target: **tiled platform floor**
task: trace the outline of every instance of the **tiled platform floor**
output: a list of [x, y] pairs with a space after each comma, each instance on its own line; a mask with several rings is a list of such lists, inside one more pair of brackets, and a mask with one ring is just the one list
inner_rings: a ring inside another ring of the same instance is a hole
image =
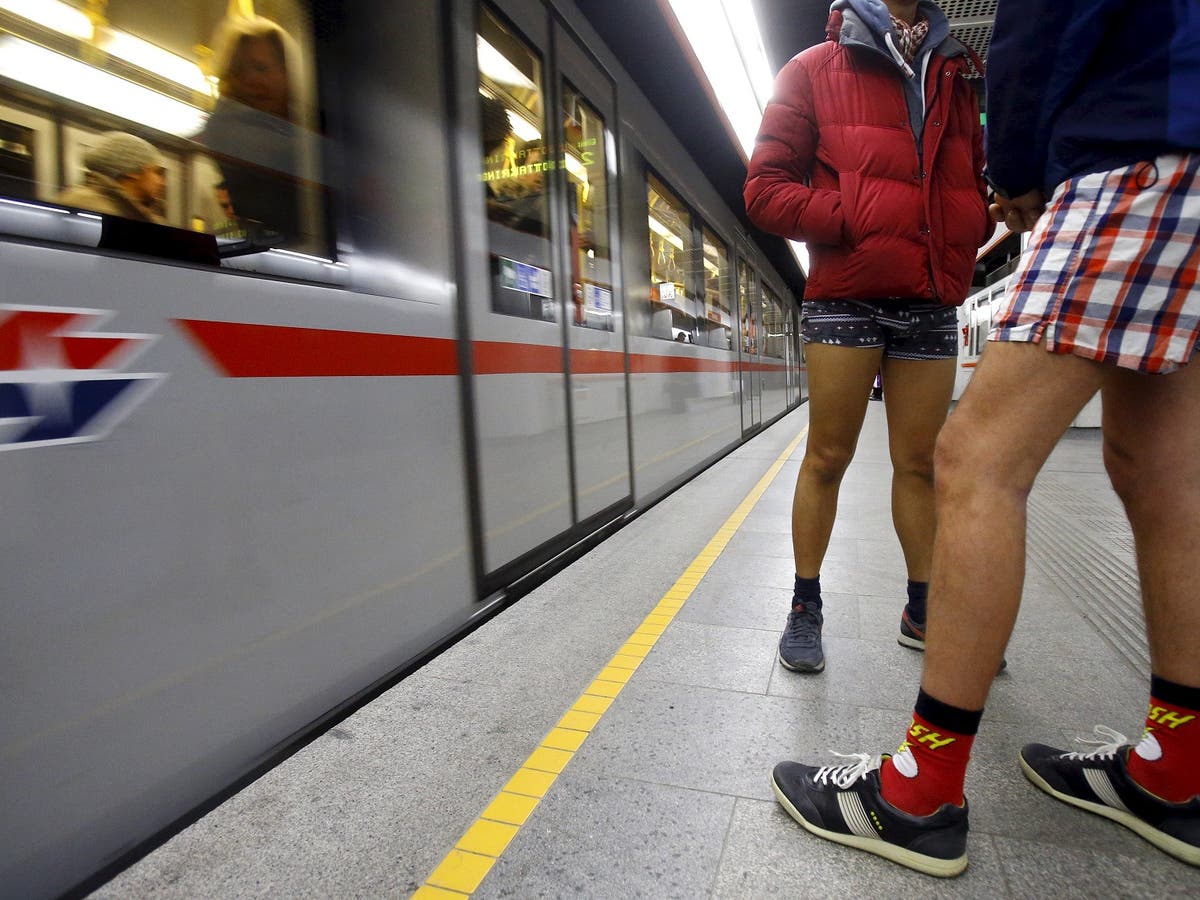
[[[792, 455], [657, 643], [476, 890], [474, 897], [718, 898], [798, 897], [1151, 897], [1200, 896], [1200, 873], [1167, 858], [1121, 827], [1055, 803], [1025, 782], [1014, 756], [1025, 741], [1064, 742], [1102, 722], [1132, 735], [1141, 727], [1148, 680], [1137, 664], [1138, 633], [1111, 644], [1088, 616], [1088, 597], [1076, 596], [1098, 578], [1083, 537], [1053, 554], [1033, 545], [1022, 614], [1008, 652], [1009, 668], [993, 689], [967, 788], [972, 805], [969, 871], [954, 882], [937, 881], [807, 835], [773, 801], [767, 773], [779, 758], [832, 761], [826, 751], [890, 750], [900, 739], [918, 684], [921, 656], [895, 643], [906, 578], [887, 506], [890, 472], [881, 404], [871, 404], [859, 451], [843, 485], [839, 517], [824, 570], [827, 670], [818, 677], [786, 672], [774, 656], [790, 593], [789, 508], [802, 446]], [[95, 893], [99, 897], [404, 897], [418, 888], [808, 421], [804, 406], [637, 519], [600, 547]], [[1103, 474], [1097, 433], [1069, 433], [1050, 461], [1031, 502], [1031, 527], [1107, 537], [1119, 577], [1107, 577], [1116, 604], [1132, 604], [1127, 532]]]

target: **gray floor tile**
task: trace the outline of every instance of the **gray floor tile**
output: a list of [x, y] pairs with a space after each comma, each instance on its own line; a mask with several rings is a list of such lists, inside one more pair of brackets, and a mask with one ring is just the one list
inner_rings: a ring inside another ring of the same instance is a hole
[[770, 661], [775, 657], [778, 635], [774, 632], [676, 620], [662, 636], [636, 672], [639, 679], [646, 678], [686, 685], [762, 694], [766, 694], [771, 672]]
[[922, 663], [920, 655], [892, 642], [881, 647], [877, 641], [829, 637], [823, 639], [827, 667], [823, 673], [812, 675], [789, 672], [776, 663], [769, 689], [771, 696], [788, 697], [829, 707], [834, 712], [840, 709], [850, 710], [863, 706], [881, 709], [911, 710], [919, 682]]
[[[1098, 897], [1143, 898], [1193, 898], [1200, 895], [1200, 872], [1156, 851], [1151, 857], [1135, 853], [1121, 854], [1083, 847], [1068, 850], [1057, 844], [1044, 844], [1007, 838], [995, 838], [1005, 878], [1014, 898], [1078, 898], [1082, 900]], [[1127, 849], [1136, 851], [1136, 843], [1145, 843], [1129, 832]]]
[[828, 706], [775, 697], [691, 687], [681, 691], [678, 685], [634, 677], [570, 764], [574, 772], [622, 777], [738, 796], [770, 799], [769, 773], [776, 762], [832, 745], [854, 744], [858, 733], [857, 721]]
[[712, 897], [724, 900], [769, 897], [800, 898], [873, 897], [993, 898], [1005, 896], [998, 855], [989, 836], [971, 836], [968, 847], [969, 867], [961, 877], [946, 882], [906, 870], [865, 852], [827, 842], [801, 829], [777, 803], [738, 799]]
[[[730, 625], [736, 627], [757, 629], [772, 632], [777, 638], [785, 625], [792, 598], [792, 589], [744, 586], [728, 581], [716, 581], [706, 577], [677, 615], [677, 621]], [[858, 598], [851, 596], [823, 592], [824, 634], [843, 637], [859, 637]]]
[[511, 845], [472, 896], [478, 898], [703, 898], [713, 880], [735, 801], [732, 797], [620, 778], [580, 774], [571, 768], [559, 779]]

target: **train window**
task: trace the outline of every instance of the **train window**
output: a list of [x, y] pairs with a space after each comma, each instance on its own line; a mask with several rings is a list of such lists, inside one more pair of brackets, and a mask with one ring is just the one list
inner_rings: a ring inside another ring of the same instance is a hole
[[651, 336], [683, 343], [696, 343], [698, 334], [698, 306], [696, 298], [690, 293], [687, 268], [693, 252], [693, 236], [688, 209], [654, 175], [647, 173], [647, 188], [650, 255]]
[[762, 320], [764, 339], [762, 353], [766, 356], [785, 360], [788, 335], [787, 316], [781, 301], [771, 289], [764, 284], [762, 288]]
[[[171, 256], [173, 246], [185, 257], [199, 249], [213, 261], [240, 259], [278, 249], [325, 257], [330, 248], [320, 168], [312, 20], [305, 0], [174, 0], [170, 3], [147, 3], [142, 0], [40, 0], [0, 4], [0, 192], [12, 199], [85, 211], [84, 219], [99, 220], [99, 245]], [[19, 216], [11, 203], [0, 209], [0, 229], [22, 231]], [[85, 244], [86, 228], [51, 235]]]
[[754, 314], [755, 283], [753, 269], [743, 260], [738, 260], [738, 313], [740, 325], [741, 347], [743, 353], [752, 356], [758, 353], [756, 324]]
[[614, 327], [609, 238], [609, 196], [608, 191], [605, 122], [572, 86], [564, 85], [563, 106], [565, 147], [562, 159], [566, 172], [570, 235], [573, 320], [576, 325], [611, 331]]
[[725, 349], [732, 348], [732, 315], [731, 311], [732, 283], [728, 250], [726, 245], [705, 226], [702, 230], [702, 241], [704, 276], [703, 316], [700, 322], [700, 343], [707, 346]]
[[547, 152], [541, 59], [529, 46], [486, 7], [481, 9], [477, 43], [484, 185], [487, 209], [492, 286], [492, 307], [495, 312], [547, 321], [557, 321], [558, 313], [553, 294], [547, 177], [555, 162]]

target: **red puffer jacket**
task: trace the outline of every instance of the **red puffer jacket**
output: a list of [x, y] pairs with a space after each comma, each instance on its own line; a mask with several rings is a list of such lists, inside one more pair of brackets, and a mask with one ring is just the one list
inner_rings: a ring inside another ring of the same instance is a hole
[[777, 76], [774, 95], [765, 112], [745, 183], [744, 198], [750, 219], [766, 231], [808, 243], [811, 265], [804, 297], [811, 299], [922, 299], [946, 305], [961, 305], [969, 291], [978, 249], [990, 236], [994, 227], [987, 214], [981, 127], [975, 93], [965, 79], [965, 47], [950, 39], [933, 51], [925, 73], [925, 118], [922, 167], [909, 117], [902, 72], [890, 57], [867, 47], [838, 44], [838, 18], [831, 20], [830, 40], [793, 58]]

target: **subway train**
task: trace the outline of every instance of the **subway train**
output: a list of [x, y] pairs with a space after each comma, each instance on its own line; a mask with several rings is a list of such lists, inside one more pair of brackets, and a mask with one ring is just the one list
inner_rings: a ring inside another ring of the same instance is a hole
[[0, 622], [0, 896], [33, 897], [85, 892], [211, 804], [803, 401], [805, 385], [794, 294], [580, 11], [569, 0], [158, 0], [0, 0], [0, 507], [4, 512]]

